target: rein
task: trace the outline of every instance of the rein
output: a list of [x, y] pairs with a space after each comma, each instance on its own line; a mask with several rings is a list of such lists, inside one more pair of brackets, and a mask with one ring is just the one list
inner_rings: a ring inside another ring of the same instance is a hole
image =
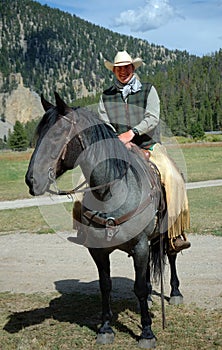
[[120, 180], [118, 179], [116, 179], [105, 184], [95, 186], [91, 187], [90, 186], [83, 188], [82, 188], [86, 183], [87, 185], [87, 181], [85, 180], [79, 185], [73, 189], [71, 190], [60, 190], [57, 185], [56, 181], [56, 177], [53, 168], [49, 168], [48, 173], [48, 177], [50, 181], [53, 185], [55, 189], [54, 191], [50, 189], [47, 190], [48, 193], [56, 195], [65, 195], [69, 196], [73, 194], [84, 192], [87, 192], [103, 188], [106, 186], [111, 185]]

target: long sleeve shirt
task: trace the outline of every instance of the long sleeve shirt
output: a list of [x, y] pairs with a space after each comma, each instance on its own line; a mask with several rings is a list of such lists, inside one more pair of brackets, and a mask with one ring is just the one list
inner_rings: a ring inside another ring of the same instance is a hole
[[[139, 135], [147, 134], [148, 133], [154, 129], [159, 123], [160, 109], [160, 101], [156, 90], [154, 86], [152, 86], [147, 97], [147, 101], [143, 119], [138, 123], [134, 125], [131, 125], [132, 128], [136, 128], [138, 131]], [[99, 118], [107, 124], [109, 125], [115, 130], [110, 119], [104, 104], [103, 97], [103, 95], [101, 95], [99, 103], [99, 107], [98, 110], [99, 114]], [[122, 103], [127, 103], [128, 98], [125, 102]]]

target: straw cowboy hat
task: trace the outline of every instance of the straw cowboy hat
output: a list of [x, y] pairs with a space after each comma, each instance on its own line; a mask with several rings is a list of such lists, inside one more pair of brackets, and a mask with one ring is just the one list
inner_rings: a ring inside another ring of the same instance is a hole
[[142, 65], [143, 63], [143, 62], [141, 58], [137, 58], [133, 59], [132, 58], [126, 51], [119, 51], [116, 55], [114, 59], [114, 63], [112, 63], [107, 60], [104, 61], [104, 64], [106, 68], [112, 71], [113, 71], [113, 68], [117, 66], [122, 66], [126, 65], [133, 64], [134, 68], [136, 69]]

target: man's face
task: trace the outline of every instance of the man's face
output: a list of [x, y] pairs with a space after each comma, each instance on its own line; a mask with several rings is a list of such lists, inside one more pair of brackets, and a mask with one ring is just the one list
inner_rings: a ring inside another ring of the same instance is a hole
[[113, 68], [113, 72], [118, 80], [123, 84], [127, 84], [128, 82], [132, 77], [134, 72], [134, 68], [133, 64], [128, 64], [130, 65], [118, 66], [117, 66]]

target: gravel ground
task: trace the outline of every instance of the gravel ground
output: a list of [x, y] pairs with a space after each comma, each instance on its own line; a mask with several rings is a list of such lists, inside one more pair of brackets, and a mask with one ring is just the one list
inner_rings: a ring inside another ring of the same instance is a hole
[[[86, 248], [67, 241], [64, 236], [53, 234], [42, 235], [23, 233], [19, 233], [8, 234], [0, 236], [0, 292], [10, 291], [14, 293], [31, 293], [38, 292], [49, 293], [57, 290], [61, 293], [70, 292], [98, 293], [99, 289], [97, 271], [95, 265]], [[192, 245], [191, 248], [178, 255], [177, 265], [180, 282], [180, 289], [184, 297], [184, 304], [190, 304], [194, 303], [201, 308], [216, 309], [222, 308], [222, 238], [211, 236], [189, 235], [189, 239]], [[111, 256], [111, 263], [113, 282], [113, 297], [133, 297], [133, 290], [134, 271], [132, 261], [125, 253], [116, 250]], [[169, 297], [169, 270], [167, 266], [165, 277], [165, 295]], [[159, 286], [154, 286], [154, 290], [158, 293], [160, 290]]]

